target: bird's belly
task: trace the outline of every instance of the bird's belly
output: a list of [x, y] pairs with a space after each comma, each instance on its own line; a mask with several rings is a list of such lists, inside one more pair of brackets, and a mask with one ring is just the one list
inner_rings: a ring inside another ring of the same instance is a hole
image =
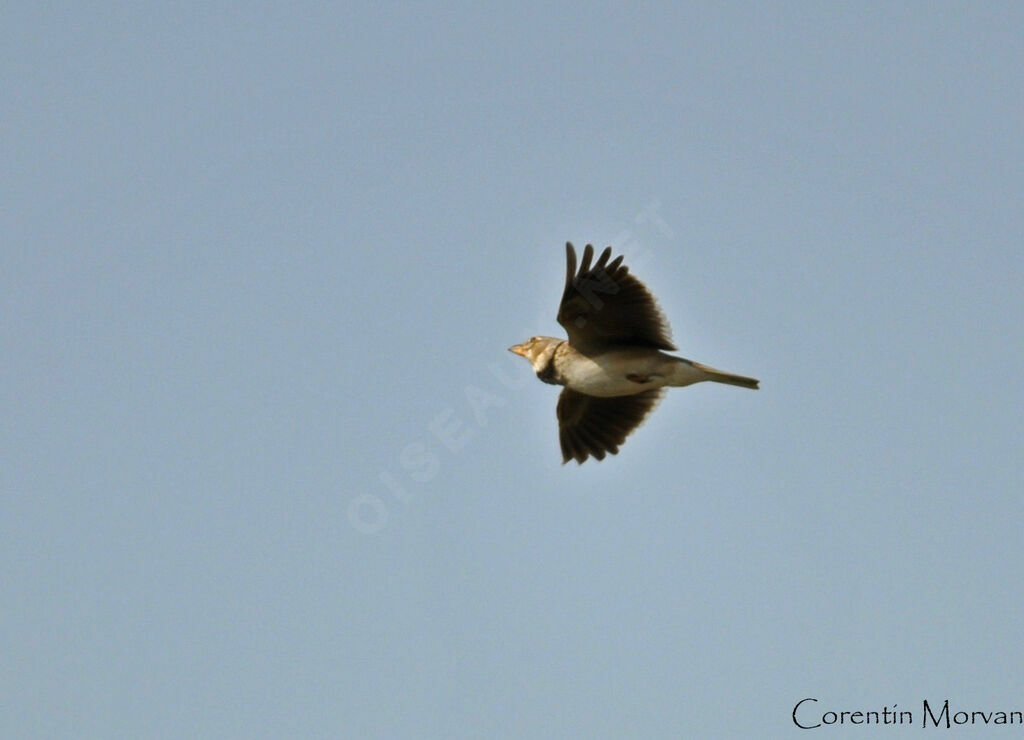
[[639, 357], [632, 353], [619, 353], [615, 352], [596, 356], [577, 355], [564, 373], [566, 384], [571, 389], [591, 396], [610, 397], [632, 395], [663, 386], [668, 380], [664, 361], [657, 357]]

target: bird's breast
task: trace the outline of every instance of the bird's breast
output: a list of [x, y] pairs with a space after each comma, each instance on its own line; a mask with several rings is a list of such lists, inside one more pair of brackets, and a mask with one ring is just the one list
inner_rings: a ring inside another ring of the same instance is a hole
[[[596, 355], [584, 355], [574, 351], [559, 362], [559, 374], [567, 387], [590, 396], [609, 397], [632, 395], [665, 385], [674, 359], [655, 350], [618, 350]], [[637, 382], [637, 378], [644, 378], [647, 382]]]

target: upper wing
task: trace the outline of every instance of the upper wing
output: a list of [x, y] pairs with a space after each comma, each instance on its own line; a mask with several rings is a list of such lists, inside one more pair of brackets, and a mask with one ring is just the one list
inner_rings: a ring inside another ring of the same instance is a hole
[[654, 408], [661, 396], [661, 389], [650, 390], [634, 395], [614, 397], [595, 397], [579, 393], [566, 387], [561, 392], [557, 406], [560, 442], [564, 464], [573, 458], [581, 465], [590, 455], [602, 461], [607, 453], [617, 454], [619, 445], [623, 443], [632, 430], [641, 424], [646, 415]]
[[570, 344], [582, 352], [610, 344], [625, 344], [645, 346], [667, 350], [676, 349], [671, 342], [669, 327], [654, 298], [641, 282], [629, 273], [621, 255], [609, 263], [612, 249], [607, 247], [592, 267], [593, 247], [589, 244], [585, 247], [582, 262], [577, 273], [575, 252], [571, 243], [566, 243], [567, 267], [565, 287], [557, 319], [568, 333]]

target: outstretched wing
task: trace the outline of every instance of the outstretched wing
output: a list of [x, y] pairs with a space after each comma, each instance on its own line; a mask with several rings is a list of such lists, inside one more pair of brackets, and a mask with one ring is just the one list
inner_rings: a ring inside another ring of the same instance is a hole
[[557, 319], [568, 333], [570, 344], [583, 353], [610, 345], [621, 344], [644, 346], [666, 350], [676, 349], [671, 341], [669, 327], [655, 299], [641, 282], [628, 272], [621, 255], [609, 263], [612, 247], [607, 247], [592, 266], [593, 246], [588, 244], [584, 250], [582, 262], [577, 272], [575, 251], [571, 243], [566, 243], [567, 266], [565, 287]]
[[661, 396], [661, 389], [650, 390], [634, 395], [614, 397], [595, 397], [579, 393], [566, 387], [561, 392], [557, 406], [560, 442], [563, 456], [563, 464], [574, 458], [581, 465], [590, 455], [602, 461], [607, 453], [616, 454], [628, 435], [641, 424], [648, 413], [655, 407]]

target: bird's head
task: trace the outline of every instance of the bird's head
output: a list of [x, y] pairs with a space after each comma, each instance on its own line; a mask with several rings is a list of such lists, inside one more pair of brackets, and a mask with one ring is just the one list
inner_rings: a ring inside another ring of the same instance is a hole
[[534, 336], [525, 342], [509, 348], [510, 351], [527, 359], [531, 364], [535, 372], [539, 372], [548, 366], [556, 347], [562, 340], [556, 338], [540, 336]]

